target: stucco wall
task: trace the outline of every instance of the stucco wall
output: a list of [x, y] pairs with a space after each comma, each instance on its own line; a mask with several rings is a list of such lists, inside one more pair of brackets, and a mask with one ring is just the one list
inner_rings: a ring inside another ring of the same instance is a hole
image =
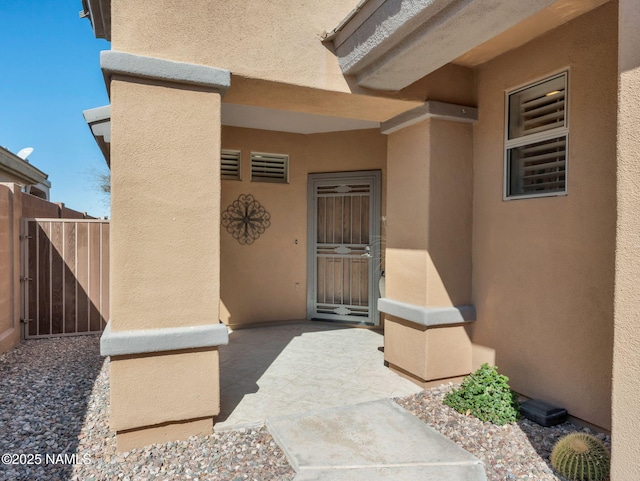
[[640, 431], [640, 420], [637, 415], [640, 390], [640, 355], [639, 330], [640, 294], [639, 290], [640, 266], [640, 245], [638, 241], [640, 230], [640, 216], [637, 209], [640, 204], [640, 133], [638, 127], [640, 123], [640, 33], [638, 26], [640, 11], [636, 1], [621, 0], [619, 4], [619, 37], [618, 170], [618, 212], [616, 258], [615, 327], [612, 415], [613, 427], [612, 450], [612, 480], [617, 481], [640, 479], [640, 445], [637, 438]]
[[139, 54], [230, 69], [234, 74], [332, 90], [348, 91], [349, 87], [340, 70], [336, 57], [321, 41], [322, 34], [335, 28], [357, 4], [358, 0], [327, 0], [320, 2], [299, 2], [264, 0], [243, 1], [231, 0], [212, 1], [208, 0], [196, 0], [188, 3], [172, 0], [162, 0], [151, 2], [134, 2], [127, 0], [112, 0], [112, 49]]
[[66, 216], [62, 216], [60, 210], [60, 205], [53, 203], [47, 201], [31, 195], [26, 194], [22, 196], [22, 217], [31, 218], [41, 217], [44, 218], [69, 218]]
[[[307, 179], [309, 173], [367, 170], [382, 170], [384, 186], [386, 159], [386, 138], [376, 130], [363, 130], [306, 135], [229, 127], [222, 127], [222, 149], [242, 150], [242, 181], [222, 180], [222, 207], [223, 212], [240, 194], [251, 194], [262, 204], [270, 215], [271, 226], [252, 245], [241, 245], [223, 228], [221, 235], [221, 318], [225, 323], [233, 325], [296, 319], [304, 319], [306, 314], [307, 240]], [[250, 155], [252, 151], [283, 154], [288, 154], [290, 159], [290, 184], [250, 182]]]
[[[474, 129], [473, 298], [479, 319], [471, 331], [473, 341], [484, 354], [495, 354], [495, 364], [511, 379], [512, 387], [530, 397], [543, 398], [566, 407], [571, 414], [605, 428], [610, 428], [610, 407], [613, 319], [613, 272], [616, 208], [615, 180], [616, 158], [616, 4], [610, 3], [478, 68], [477, 77], [479, 120]], [[504, 92], [569, 67], [569, 130], [567, 196], [503, 201]]]

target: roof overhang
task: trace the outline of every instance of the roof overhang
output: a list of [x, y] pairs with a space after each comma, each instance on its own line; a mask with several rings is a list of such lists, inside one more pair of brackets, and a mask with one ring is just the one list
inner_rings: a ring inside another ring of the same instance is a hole
[[370, 89], [398, 91], [416, 81], [553, 4], [555, 0], [364, 0], [324, 41], [332, 41], [343, 73], [355, 76], [359, 85]]
[[88, 17], [90, 21], [96, 38], [101, 38], [111, 41], [111, 0], [82, 0], [82, 6], [83, 10], [79, 13], [82, 18]]
[[[221, 110], [221, 125], [228, 126], [274, 131], [308, 134], [350, 130], [371, 129], [380, 128], [380, 122], [336, 117], [236, 104], [222, 103]], [[110, 105], [83, 111], [85, 119], [90, 128], [95, 140], [102, 152], [108, 165], [110, 165], [110, 133], [111, 129], [110, 114]]]
[[380, 127], [380, 122], [368, 120], [343, 118], [332, 116], [275, 109], [246, 105], [227, 103], [222, 103], [221, 112], [221, 124], [227, 126], [305, 134], [309, 134], [368, 129], [376, 129]]
[[111, 136], [110, 105], [100, 107], [83, 111], [83, 115], [93, 135], [95, 140], [103, 154], [108, 165], [110, 165], [110, 142]]
[[43, 172], [25, 160], [19, 157], [15, 154], [0, 146], [0, 171], [4, 171], [16, 178], [24, 185], [29, 185], [42, 184], [47, 187], [51, 186], [48, 175]]

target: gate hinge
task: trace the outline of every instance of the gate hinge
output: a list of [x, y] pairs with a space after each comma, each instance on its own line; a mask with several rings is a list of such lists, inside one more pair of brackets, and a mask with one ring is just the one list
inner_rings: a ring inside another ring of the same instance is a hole
[[32, 319], [26, 319], [20, 318], [20, 321], [22, 324], [26, 324], [34, 320]]
[[33, 238], [33, 236], [27, 235], [21, 235], [19, 236], [20, 240], [29, 239]]
[[33, 279], [34, 278], [24, 276], [20, 276], [20, 280], [21, 284], [23, 282], [32, 281]]

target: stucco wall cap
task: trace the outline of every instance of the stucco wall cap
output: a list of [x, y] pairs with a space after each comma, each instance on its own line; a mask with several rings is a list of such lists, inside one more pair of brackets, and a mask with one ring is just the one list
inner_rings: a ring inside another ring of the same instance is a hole
[[425, 102], [423, 105], [410, 110], [399, 115], [382, 123], [380, 127], [383, 134], [390, 134], [409, 126], [420, 122], [429, 118], [452, 121], [470, 123], [475, 123], [478, 119], [478, 111], [475, 107], [459, 105], [430, 100]]
[[231, 74], [228, 70], [207, 66], [138, 55], [112, 50], [100, 52], [100, 61], [108, 92], [110, 88], [110, 79], [113, 74], [120, 74], [135, 77], [162, 80], [182, 84], [208, 87], [223, 94], [230, 87]]
[[108, 323], [100, 339], [100, 352], [102, 356], [126, 355], [189, 349], [205, 348], [228, 344], [229, 337], [227, 325], [221, 324], [140, 330], [118, 331], [111, 331], [111, 323]]
[[378, 307], [379, 311], [422, 325], [430, 327], [451, 325], [465, 323], [475, 321], [476, 317], [475, 309], [473, 305], [467, 305], [451, 307], [424, 307], [406, 303], [386, 298], [380, 298], [378, 301]]

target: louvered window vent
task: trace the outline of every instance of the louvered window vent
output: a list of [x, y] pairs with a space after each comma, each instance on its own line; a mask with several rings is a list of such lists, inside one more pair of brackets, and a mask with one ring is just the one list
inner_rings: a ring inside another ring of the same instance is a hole
[[236, 150], [221, 150], [221, 179], [228, 180], [241, 180], [241, 152]]
[[567, 71], [553, 77], [517, 90], [507, 94], [507, 109], [505, 151], [505, 199], [566, 194], [567, 152], [568, 141], [567, 102]]
[[282, 154], [258, 153], [251, 153], [251, 182], [265, 182], [288, 183], [289, 156]]

